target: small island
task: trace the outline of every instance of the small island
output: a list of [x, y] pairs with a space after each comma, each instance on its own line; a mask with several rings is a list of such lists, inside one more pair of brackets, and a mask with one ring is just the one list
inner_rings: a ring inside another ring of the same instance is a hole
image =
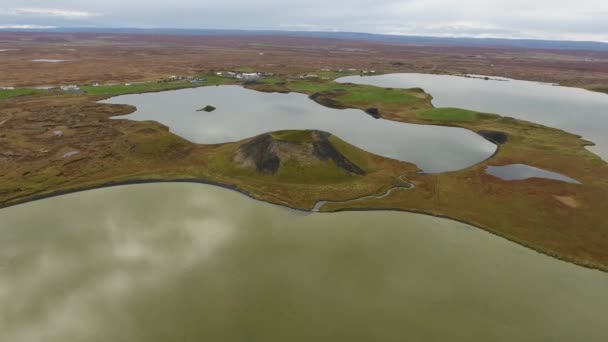
[[196, 110], [199, 112], [203, 111], [208, 112], [212, 112], [216, 110], [216, 107], [209, 105], [208, 105], [203, 108]]

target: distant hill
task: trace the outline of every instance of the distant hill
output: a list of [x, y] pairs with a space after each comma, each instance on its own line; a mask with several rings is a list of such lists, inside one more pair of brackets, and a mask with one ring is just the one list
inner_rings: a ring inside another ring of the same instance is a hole
[[608, 52], [608, 43], [588, 41], [544, 40], [528, 39], [477, 38], [462, 38], [414, 36], [344, 32], [318, 32], [296, 31], [260, 30], [227, 30], [205, 29], [148, 29], [126, 28], [57, 28], [51, 29], [20, 30], [16, 29], [0, 29], [0, 32], [5, 31], [45, 32], [56, 33], [75, 33], [79, 32], [94, 33], [139, 34], [158, 34], [215, 36], [232, 35], [247, 36], [270, 35], [316, 38], [351, 40], [379, 42], [408, 45], [431, 46], [491, 47], [497, 48], [544, 49], [601, 51]]

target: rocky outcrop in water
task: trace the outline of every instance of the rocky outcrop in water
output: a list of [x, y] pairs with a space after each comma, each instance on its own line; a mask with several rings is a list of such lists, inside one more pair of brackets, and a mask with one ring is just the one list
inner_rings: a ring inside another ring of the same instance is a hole
[[212, 112], [216, 110], [216, 107], [209, 105], [208, 105], [203, 108], [196, 111], [199, 111]]

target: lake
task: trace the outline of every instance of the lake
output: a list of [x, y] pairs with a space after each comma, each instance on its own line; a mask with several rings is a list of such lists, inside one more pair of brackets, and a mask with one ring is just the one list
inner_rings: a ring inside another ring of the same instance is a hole
[[[607, 341], [608, 273], [583, 268], [541, 254], [471, 226], [454, 221], [410, 213], [379, 211], [375, 212], [307, 213], [256, 201], [231, 190], [200, 184], [166, 183], [124, 186], [88, 191], [33, 202], [0, 210], [0, 341], [22, 342], [31, 341], [356, 341]], [[137, 112], [117, 119], [156, 120], [192, 142], [209, 144], [234, 141], [279, 129], [317, 129], [328, 131], [361, 148], [385, 156], [413, 162], [429, 173], [465, 168], [490, 156], [497, 147], [470, 131], [457, 128], [406, 124], [373, 118], [359, 110], [340, 110], [323, 107], [301, 94], [267, 94], [231, 85], [116, 97], [103, 102], [136, 105]], [[533, 111], [535, 100], [522, 92], [522, 101], [528, 105], [503, 103], [499, 98], [500, 83], [516, 88], [519, 81], [489, 81], [447, 76], [455, 94], [442, 93], [443, 81], [429, 81], [426, 85], [407, 76], [385, 75], [397, 87], [423, 87], [435, 97], [435, 106], [454, 106], [518, 117], [514, 112], [524, 113], [529, 120], [587, 131], [584, 137], [599, 143], [594, 152], [601, 154], [605, 145], [590, 137], [600, 131], [590, 125], [569, 124], [566, 112]], [[488, 170], [504, 178], [561, 176], [519, 166]], [[548, 108], [558, 107], [545, 92], [556, 87], [531, 82], [530, 88], [542, 87]], [[604, 117], [583, 106], [581, 117], [601, 123]], [[456, 104], [459, 93], [475, 94], [468, 103]], [[516, 89], [504, 88], [505, 96], [515, 98]], [[208, 105], [218, 108], [210, 113], [196, 111]], [[340, 81], [380, 80], [357, 77]], [[565, 107], [577, 99], [562, 98]], [[464, 90], [460, 81], [475, 84]], [[504, 110], [471, 108], [483, 105]]]
[[[215, 86], [190, 89], [120, 96], [102, 101], [102, 103], [127, 104], [137, 107], [135, 113], [115, 118], [143, 121], [153, 120], [168, 126], [171, 131], [195, 143], [212, 144], [237, 141], [272, 131], [291, 129], [315, 129], [329, 132], [350, 143], [369, 152], [391, 158], [414, 163], [421, 169], [428, 173], [458, 170], [474, 165], [490, 157], [496, 150], [496, 146], [475, 133], [461, 128], [410, 124], [381, 119], [375, 119], [361, 110], [353, 109], [332, 109], [316, 103], [303, 94], [295, 93], [285, 94], [260, 92], [237, 86]], [[197, 111], [208, 105], [216, 107], [213, 112]]]
[[348, 212], [331, 214], [305, 213], [257, 201], [230, 190], [205, 185], [172, 183], [123, 186], [71, 194], [0, 210], [0, 341], [36, 341], [362, 341], [607, 341], [608, 275], [551, 258], [462, 223], [415, 214], [394, 212]]
[[374, 76], [352, 76], [340, 78], [337, 82], [373, 85], [383, 87], [405, 88], [420, 87], [433, 96], [434, 107], [454, 107], [498, 114], [526, 120], [561, 129], [581, 136], [585, 139], [593, 142], [597, 145], [588, 149], [608, 161], [608, 135], [606, 131], [608, 124], [608, 95], [577, 88], [565, 87], [542, 83], [501, 78], [489, 80], [457, 76], [424, 74], [389, 74]]

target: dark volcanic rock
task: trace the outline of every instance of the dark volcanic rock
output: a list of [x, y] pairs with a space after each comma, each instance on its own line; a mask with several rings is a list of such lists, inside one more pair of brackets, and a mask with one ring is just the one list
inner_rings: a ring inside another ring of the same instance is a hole
[[235, 155], [233, 160], [238, 164], [242, 166], [255, 168], [257, 172], [274, 174], [278, 172], [282, 165], [288, 161], [298, 163], [301, 165], [311, 165], [319, 162], [332, 161], [340, 168], [350, 173], [360, 175], [364, 175], [365, 171], [358, 166], [337, 150], [330, 140], [331, 134], [320, 131], [309, 131], [309, 136], [304, 135], [302, 138], [295, 139], [281, 135], [282, 132], [274, 133], [266, 133], [258, 136], [242, 144]]
[[374, 107], [373, 107], [366, 109], [365, 112], [375, 118], [378, 119], [381, 117], [379, 109]]
[[310, 99], [324, 106], [331, 108], [340, 109], [346, 108], [333, 98], [347, 92], [343, 89], [328, 90], [330, 91], [318, 92], [314, 93], [309, 96]]
[[207, 106], [201, 109], [197, 110], [198, 111], [212, 112], [212, 111], [216, 110], [216, 107], [209, 105], [207, 105]]
[[256, 170], [259, 172], [267, 172], [273, 174], [277, 172], [280, 166], [280, 158], [272, 151], [271, 146], [273, 139], [269, 132], [256, 137], [250, 141], [244, 144], [240, 147], [242, 152], [249, 158], [254, 161]]
[[360, 175], [364, 175], [365, 173], [363, 170], [349, 160], [343, 155], [333, 146], [329, 140], [330, 133], [322, 132], [316, 132], [320, 139], [317, 141], [313, 142], [314, 153], [316, 157], [322, 160], [333, 160], [337, 166], [350, 172]]
[[508, 136], [506, 133], [498, 131], [486, 130], [482, 130], [477, 132], [480, 135], [486, 139], [496, 144], [500, 145], [505, 144], [508, 140]]

